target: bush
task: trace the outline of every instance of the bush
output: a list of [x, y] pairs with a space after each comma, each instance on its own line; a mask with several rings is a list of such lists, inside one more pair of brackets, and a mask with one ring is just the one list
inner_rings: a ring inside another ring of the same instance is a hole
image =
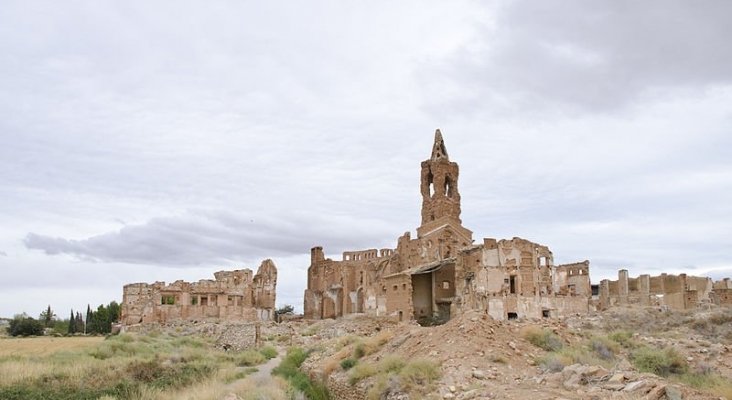
[[274, 347], [270, 346], [265, 346], [259, 350], [260, 354], [262, 354], [267, 360], [272, 359], [276, 357], [278, 353], [276, 349]]
[[440, 367], [436, 362], [425, 359], [416, 359], [411, 361], [403, 367], [399, 373], [399, 376], [405, 387], [422, 386], [429, 384], [440, 377]]
[[354, 358], [359, 359], [366, 355], [365, 348], [363, 343], [359, 343], [354, 347], [353, 354]]
[[553, 372], [559, 372], [563, 370], [568, 365], [572, 364], [572, 359], [564, 355], [554, 353], [550, 353], [539, 361], [540, 366], [546, 371]]
[[357, 364], [357, 360], [352, 358], [345, 358], [347, 359], [343, 359], [340, 363], [341, 368], [344, 370], [348, 370], [355, 366]]
[[642, 347], [631, 354], [631, 359], [636, 368], [643, 372], [650, 372], [665, 377], [671, 374], [682, 374], [686, 372], [688, 368], [686, 360], [672, 348], [669, 348], [664, 350], [647, 347]]
[[620, 330], [617, 330], [610, 333], [607, 337], [611, 340], [619, 344], [623, 347], [627, 348], [631, 348], [635, 347], [635, 343], [632, 339], [633, 335], [632, 332]]
[[528, 327], [524, 330], [523, 335], [524, 339], [536, 346], [548, 351], [559, 351], [563, 346], [561, 338], [548, 329], [541, 329], [537, 327]]
[[11, 320], [7, 329], [8, 334], [12, 336], [42, 336], [44, 331], [43, 324], [39, 321], [27, 316], [17, 316], [12, 320]]
[[589, 345], [590, 348], [597, 356], [603, 360], [611, 360], [615, 358], [615, 354], [619, 349], [617, 343], [606, 338], [599, 337], [595, 337], [590, 340]]
[[360, 363], [351, 369], [349, 377], [349, 384], [354, 385], [359, 381], [366, 378], [376, 375], [379, 371], [374, 364], [366, 363]]
[[258, 365], [264, 363], [267, 359], [263, 354], [258, 351], [250, 349], [240, 353], [236, 356], [236, 364], [239, 366], [253, 366]]

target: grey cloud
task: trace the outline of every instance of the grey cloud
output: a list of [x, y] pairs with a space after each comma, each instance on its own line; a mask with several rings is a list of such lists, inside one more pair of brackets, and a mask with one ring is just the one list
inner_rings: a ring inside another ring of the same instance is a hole
[[0, 251], [0, 256], [8, 257], [6, 256], [8, 256], [6, 252], [2, 251]]
[[[727, 17], [732, 14], [732, 3], [725, 1], [688, 2], [684, 1], [545, 1], [539, 2], [522, 0], [510, 3], [501, 8], [494, 25], [486, 25], [475, 39], [441, 68], [461, 90], [459, 95], [447, 100], [452, 106], [449, 111], [478, 110], [482, 107], [495, 107], [500, 110], [562, 109], [571, 111], [620, 109], [636, 101], [668, 94], [667, 90], [682, 90], [677, 95], [702, 95], [711, 85], [727, 85], [732, 83], [732, 47], [727, 43], [732, 31]], [[430, 106], [437, 109], [438, 103]]]
[[28, 233], [23, 242], [28, 249], [41, 250], [50, 255], [66, 254], [90, 261], [113, 262], [175, 266], [188, 266], [245, 260], [253, 262], [261, 258], [306, 254], [312, 246], [323, 245], [332, 251], [379, 245], [385, 237], [389, 237], [387, 226], [377, 221], [358, 221], [348, 218], [322, 218], [293, 215], [278, 217], [247, 216], [223, 211], [193, 211], [182, 216], [153, 218], [143, 224], [126, 226], [117, 231], [106, 233], [80, 240], [55, 237], [34, 233]]

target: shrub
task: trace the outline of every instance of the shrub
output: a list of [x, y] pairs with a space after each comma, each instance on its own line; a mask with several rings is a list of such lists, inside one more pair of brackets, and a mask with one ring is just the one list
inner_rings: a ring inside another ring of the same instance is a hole
[[363, 343], [359, 343], [354, 347], [353, 354], [354, 358], [359, 359], [363, 357], [366, 353], [365, 351], [364, 344]]
[[664, 350], [647, 347], [642, 347], [631, 354], [631, 359], [633, 363], [640, 371], [653, 373], [657, 375], [666, 377], [671, 374], [682, 374], [686, 372], [688, 368], [686, 360], [672, 348], [669, 348]]
[[237, 355], [237, 359], [236, 364], [239, 366], [253, 366], [261, 364], [265, 362], [267, 358], [260, 352], [251, 349], [243, 352]]
[[619, 349], [617, 343], [606, 338], [599, 337], [595, 337], [589, 340], [589, 345], [590, 349], [600, 358], [604, 360], [611, 360], [615, 358], [615, 354]]
[[270, 346], [266, 346], [262, 348], [259, 351], [267, 360], [272, 359], [276, 357], [278, 353], [276, 349], [274, 347]]
[[532, 344], [547, 351], [559, 351], [563, 346], [561, 338], [548, 329], [541, 329], [537, 327], [527, 327], [523, 333], [523, 337]]
[[559, 372], [563, 370], [566, 366], [572, 364], [572, 359], [564, 355], [553, 353], [551, 353], [539, 360], [540, 365], [545, 371], [554, 372]]
[[359, 363], [352, 368], [350, 372], [349, 379], [349, 383], [352, 385], [363, 379], [376, 375], [379, 371], [374, 364], [366, 363]]
[[343, 359], [340, 363], [341, 368], [344, 370], [348, 370], [355, 366], [357, 364], [357, 360], [352, 358], [345, 358], [347, 359]]
[[8, 334], [12, 336], [39, 336], [43, 335], [44, 328], [41, 322], [30, 317], [22, 316], [17, 316], [12, 320], [11, 320], [7, 329]]
[[611, 340], [619, 344], [623, 347], [627, 348], [631, 348], [635, 347], [635, 343], [632, 339], [633, 335], [632, 332], [620, 330], [617, 330], [610, 333], [607, 337]]
[[416, 359], [411, 361], [403, 367], [399, 373], [401, 380], [405, 387], [411, 387], [412, 385], [423, 386], [432, 382], [440, 377], [440, 367], [436, 362], [426, 359]]

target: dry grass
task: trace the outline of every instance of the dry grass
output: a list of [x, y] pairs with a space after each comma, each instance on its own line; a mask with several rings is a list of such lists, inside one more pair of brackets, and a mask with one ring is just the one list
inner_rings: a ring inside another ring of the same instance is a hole
[[76, 351], [91, 348], [98, 345], [104, 341], [103, 337], [31, 337], [27, 338], [5, 338], [0, 340], [0, 358], [11, 356], [34, 356], [39, 357], [49, 355], [61, 351]]
[[537, 327], [538, 326], [527, 326], [522, 329], [521, 334], [522, 337], [529, 342], [547, 351], [555, 351], [560, 350], [563, 346], [562, 339], [549, 329]]
[[354, 362], [351, 367], [357, 364], [357, 360], [363, 357], [375, 353], [380, 350], [383, 345], [389, 342], [394, 336], [393, 332], [385, 330], [373, 336], [364, 338], [350, 335], [339, 338], [335, 343], [335, 348], [340, 349], [327, 358], [323, 363], [323, 375], [326, 377], [338, 369], [343, 369], [341, 363], [347, 359], [352, 358]]
[[[224, 374], [218, 374], [217, 376], [200, 382], [191, 386], [171, 391], [163, 391], [158, 389], [150, 388], [146, 389], [141, 395], [140, 400], [216, 400], [224, 398], [230, 394], [234, 394], [245, 400], [258, 400], [262, 399], [281, 400], [285, 400], [289, 399], [289, 386], [285, 380], [278, 377], [274, 377], [266, 381], [260, 381], [256, 382], [250, 379], [239, 380], [229, 385], [222, 385], [221, 380]], [[114, 397], [110, 397], [106, 400], [116, 400]]]
[[[106, 339], [97, 337], [2, 339], [0, 362], [0, 398], [8, 395], [12, 398], [37, 398], [43, 392], [43, 398], [85, 399], [102, 397], [108, 400], [115, 398], [122, 399], [219, 399], [230, 393], [236, 393], [246, 400], [252, 392], [261, 398], [285, 399], [286, 390], [277, 385], [262, 384], [254, 386], [245, 379], [246, 371], [236, 365], [244, 361], [248, 364], [253, 362], [249, 353], [224, 352], [214, 348], [204, 339], [192, 337], [175, 337], [164, 335], [121, 335]], [[263, 362], [267, 359], [262, 353], [256, 352], [256, 362]]]

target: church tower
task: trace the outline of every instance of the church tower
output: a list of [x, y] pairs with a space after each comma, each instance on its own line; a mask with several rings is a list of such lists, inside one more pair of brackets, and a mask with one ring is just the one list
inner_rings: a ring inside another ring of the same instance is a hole
[[462, 227], [460, 218], [461, 210], [460, 195], [458, 189], [459, 166], [455, 161], [451, 163], [440, 129], [436, 130], [431, 157], [421, 163], [422, 224], [417, 230], [419, 238], [447, 224], [471, 236], [471, 232]]

